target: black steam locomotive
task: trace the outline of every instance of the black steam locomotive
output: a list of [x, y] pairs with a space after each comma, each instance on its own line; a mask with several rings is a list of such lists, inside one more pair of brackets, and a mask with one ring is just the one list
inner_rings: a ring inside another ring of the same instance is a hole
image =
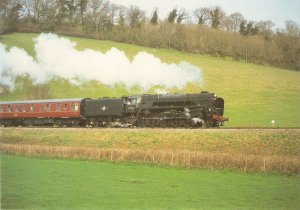
[[227, 119], [223, 117], [224, 109], [224, 100], [212, 93], [202, 92], [199, 94], [163, 94], [151, 95], [125, 96], [120, 99], [106, 98], [102, 98], [94, 100], [87, 99], [82, 107], [83, 111], [83, 117], [88, 120], [88, 123], [92, 125], [105, 125], [110, 122], [120, 122], [121, 125], [130, 126], [134, 125], [140, 127], [211, 127], [218, 127], [224, 123]]
[[223, 117], [224, 109], [224, 100], [212, 93], [206, 92], [202, 92], [199, 94], [166, 94], [126, 96], [119, 98], [106, 98], [92, 99], [88, 98], [78, 99], [46, 100], [29, 101], [7, 102], [0, 102], [0, 124], [7, 126], [13, 126], [20, 125], [22, 126], [35, 125], [81, 126], [84, 127], [88, 126], [97, 127], [172, 127], [176, 128], [181, 127], [189, 128], [196, 127], [218, 127], [224, 123], [227, 119]]

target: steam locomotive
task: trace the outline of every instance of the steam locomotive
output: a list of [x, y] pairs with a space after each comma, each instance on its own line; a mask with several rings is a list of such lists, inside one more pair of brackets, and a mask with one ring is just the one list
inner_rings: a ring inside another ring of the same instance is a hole
[[0, 102], [0, 125], [5, 126], [77, 126], [85, 127], [89, 126], [96, 127], [181, 127], [189, 128], [210, 127], [218, 127], [223, 125], [224, 121], [229, 120], [223, 116], [224, 110], [224, 99], [213, 94], [205, 91], [198, 94], [158, 94], [152, 95], [148, 94], [131, 96], [124, 96], [120, 98], [110, 98], [106, 97], [95, 99], [88, 98], [66, 99], [38, 100], [16, 101]]

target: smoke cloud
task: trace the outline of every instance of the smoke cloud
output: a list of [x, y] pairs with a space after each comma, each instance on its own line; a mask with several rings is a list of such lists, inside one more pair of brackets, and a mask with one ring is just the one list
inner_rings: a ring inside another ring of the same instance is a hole
[[182, 88], [189, 82], [202, 83], [202, 71], [197, 67], [185, 62], [178, 64], [168, 64], [163, 62], [158, 58], [151, 54], [144, 52], [140, 52], [134, 56], [133, 61], [129, 60], [123, 51], [113, 48], [104, 53], [90, 49], [86, 49], [82, 51], [75, 49], [76, 43], [64, 38], [51, 33], [47, 34], [41, 33], [34, 41], [34, 45], [35, 57], [31, 57], [25, 50], [15, 47], [9, 49], [4, 45], [0, 43], [0, 74], [1, 72], [0, 84], [13, 88], [15, 78], [18, 76], [28, 75], [32, 80], [36, 84], [46, 83], [54, 77], [59, 77], [69, 80], [71, 83], [79, 85], [83, 82], [95, 80], [107, 85], [113, 85], [119, 83], [125, 84], [127, 88], [137, 85], [144, 89], [158, 85], [167, 88], [175, 87]]

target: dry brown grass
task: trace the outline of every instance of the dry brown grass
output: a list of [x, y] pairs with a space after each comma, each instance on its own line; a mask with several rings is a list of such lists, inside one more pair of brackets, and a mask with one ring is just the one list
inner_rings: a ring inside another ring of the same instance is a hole
[[153, 150], [131, 149], [117, 149], [82, 147], [60, 146], [46, 146], [24, 145], [17, 145], [0, 143], [0, 150], [4, 152], [20, 155], [49, 157], [56, 158], [65, 158], [91, 160], [129, 161], [128, 162], [146, 163], [169, 166], [177, 166], [190, 168], [207, 169], [225, 169], [249, 172], [257, 172], [261, 171], [291, 174], [300, 174], [300, 161], [298, 156], [285, 156], [275, 155], [271, 156], [257, 155], [225, 153], [193, 152], [195, 151], [181, 150]]
[[185, 150], [197, 152], [220, 153], [235, 153], [251, 155], [255, 155], [272, 156], [276, 155], [283, 156], [296, 156], [300, 154], [300, 129], [245, 129], [239, 130], [231, 129], [227, 130], [217, 129], [146, 129], [98, 129], [76, 128], [0, 128], [0, 143], [24, 145], [53, 146], [85, 147], [107, 149], [152, 150], [181, 150]]
[[300, 130], [296, 129], [260, 130], [261, 129], [241, 130], [220, 130], [218, 129], [206, 130], [162, 129], [90, 129], [68, 128], [64, 129], [48, 128], [0, 128], [0, 149], [5, 152], [23, 155], [79, 159], [122, 161], [145, 163], [192, 168], [211, 169], [226, 169], [243, 171], [247, 172], [254, 171], [263, 171], [281, 173], [287, 173], [300, 174]]

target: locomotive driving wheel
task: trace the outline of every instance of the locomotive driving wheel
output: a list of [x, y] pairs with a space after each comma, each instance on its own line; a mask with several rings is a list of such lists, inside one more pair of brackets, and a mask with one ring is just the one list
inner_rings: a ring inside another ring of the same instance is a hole
[[127, 117], [126, 122], [129, 124], [135, 124], [137, 120], [135, 116], [131, 115], [132, 116]]

